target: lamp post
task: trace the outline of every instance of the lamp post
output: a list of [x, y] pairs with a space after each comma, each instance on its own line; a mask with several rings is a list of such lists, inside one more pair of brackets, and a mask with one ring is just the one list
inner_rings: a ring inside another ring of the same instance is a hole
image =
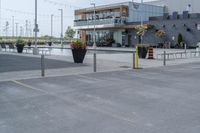
[[[141, 28], [143, 25], [143, 14], [144, 10], [143, 5], [143, 0], [141, 0], [141, 12], [140, 10], [141, 16]], [[141, 41], [141, 45], [143, 42], [143, 36], [140, 36]]]
[[28, 37], [28, 20], [24, 21], [26, 22], [25, 28], [26, 26], [25, 33], [25, 37]]
[[61, 33], [60, 37], [62, 49], [63, 47], [63, 9], [59, 9], [60, 12], [61, 10]]
[[53, 14], [51, 14], [51, 37], [53, 37]]
[[14, 23], [16, 24], [16, 37], [18, 37], [18, 23]]
[[12, 16], [12, 36], [14, 40], [14, 26], [15, 28], [14, 20], [14, 16]]
[[39, 53], [39, 51], [37, 45], [37, 32], [39, 32], [37, 21], [37, 0], [35, 0], [35, 25], [34, 29], [35, 35], [34, 39], [35, 43], [35, 47], [33, 49], [33, 53], [34, 55], [38, 55]]
[[141, 0], [141, 27], [143, 24], [143, 9], [144, 11], [143, 4], [143, 0]]
[[93, 5], [94, 12], [93, 17], [94, 18], [93, 22], [94, 26], [93, 37], [93, 43], [94, 41], [93, 46], [94, 51], [93, 60], [94, 60], [93, 63], [94, 61], [93, 67], [93, 71], [96, 72], [96, 66], [97, 68], [96, 63], [96, 7], [95, 3], [91, 3], [91, 5]]
[[[1, 0], [0, 1], [0, 19], [1, 17], [1, 13], [2, 15], [1, 8]], [[1, 18], [0, 21], [0, 37], [1, 35], [1, 29], [2, 31], [1, 26]]]

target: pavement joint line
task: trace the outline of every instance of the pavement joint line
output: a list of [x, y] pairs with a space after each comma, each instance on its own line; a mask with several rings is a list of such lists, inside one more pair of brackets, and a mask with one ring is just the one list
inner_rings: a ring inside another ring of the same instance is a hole
[[120, 116], [117, 114], [115, 114], [111, 112], [100, 109], [98, 109], [98, 108], [94, 106], [95, 107], [85, 104], [79, 103], [76, 101], [69, 98], [64, 98], [66, 99], [60, 98], [61, 99], [65, 101], [69, 101], [77, 105], [78, 106], [92, 110], [96, 111], [105, 115], [107, 115], [116, 119], [128, 122], [131, 126], [135, 125], [136, 123], [132, 120], [128, 118], [121, 116]]
[[38, 91], [45, 93], [47, 93], [47, 94], [49, 93], [45, 91], [31, 86], [20, 82], [15, 80], [12, 80], [12, 82], [16, 84], [24, 87], [27, 88]]
[[[95, 107], [90, 106], [85, 104], [81, 104], [71, 99], [66, 99], [60, 98], [55, 94], [50, 94], [48, 95], [54, 96], [65, 101], [66, 100], [71, 102], [79, 106], [93, 110], [94, 110], [96, 111], [112, 117], [114, 118], [128, 122], [130, 125], [135, 125], [135, 122], [129, 119], [122, 116], [118, 116], [117, 114], [114, 114], [110, 112], [99, 109]], [[35, 90], [40, 91], [45, 93], [49, 93], [45, 91], [39, 89], [25, 84], [15, 80], [11, 81], [21, 86]]]

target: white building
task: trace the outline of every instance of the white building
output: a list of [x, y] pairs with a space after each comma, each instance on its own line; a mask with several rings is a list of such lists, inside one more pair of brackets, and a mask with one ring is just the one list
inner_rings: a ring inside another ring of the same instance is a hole
[[165, 12], [171, 14], [175, 11], [176, 11], [180, 14], [184, 11], [189, 11], [189, 13], [200, 13], [200, 0], [154, 0], [156, 1], [146, 2], [146, 3], [154, 5], [161, 6], [165, 7]]

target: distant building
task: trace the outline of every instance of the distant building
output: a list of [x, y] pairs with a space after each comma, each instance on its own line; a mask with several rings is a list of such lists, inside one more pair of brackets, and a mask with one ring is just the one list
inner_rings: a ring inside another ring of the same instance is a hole
[[[194, 47], [199, 40], [200, 42], [200, 8], [198, 7], [200, 4], [200, 0], [180, 0], [182, 1], [174, 0], [157, 0], [159, 1], [146, 2], [143, 4], [132, 2], [128, 2], [106, 5], [96, 7], [96, 40], [97, 46], [133, 46], [138, 43], [139, 39], [136, 35], [136, 31], [134, 29], [135, 26], [140, 25], [140, 20], [144, 21], [144, 25], [153, 27], [147, 31], [143, 39], [143, 43], [147, 43], [151, 45], [158, 45], [158, 43], [164, 43], [164, 42], [172, 44], [174, 47], [177, 43], [177, 38], [178, 34], [182, 34], [183, 40], [187, 45], [187, 46]], [[93, 41], [94, 15], [94, 11], [93, 7], [83, 9], [75, 10], [75, 16], [74, 25], [77, 30], [79, 34], [79, 37], [87, 43], [87, 45], [93, 45]], [[163, 30], [166, 34], [163, 40], [155, 36], [155, 33], [159, 30]]]
[[[131, 36], [127, 36], [128, 29], [133, 29], [132, 27], [133, 23], [141, 22], [141, 18], [144, 21], [149, 21], [149, 17], [154, 16], [163, 16], [164, 10], [164, 8], [160, 6], [151, 5], [145, 4], [142, 5], [138, 3], [126, 2], [122, 3], [120, 3], [108, 5], [98, 6], [96, 8], [96, 28], [97, 30], [96, 35], [96, 39], [97, 45], [102, 46], [104, 45], [109, 46], [113, 45], [128, 46], [131, 44], [131, 40], [135, 38]], [[92, 45], [93, 43], [94, 14], [94, 10], [93, 7], [91, 8], [87, 8], [83, 9], [75, 10], [75, 16], [74, 25], [79, 31], [80, 37], [82, 40], [86, 41], [87, 45]], [[143, 15], [141, 17], [141, 11]]]
[[199, 9], [200, 1], [200, 0], [157, 0], [153, 1], [147, 2], [144, 3], [154, 5], [161, 6], [165, 7], [165, 12], [171, 14], [176, 11], [177, 12], [180, 14], [184, 11], [189, 11], [189, 13], [200, 13], [200, 7]]

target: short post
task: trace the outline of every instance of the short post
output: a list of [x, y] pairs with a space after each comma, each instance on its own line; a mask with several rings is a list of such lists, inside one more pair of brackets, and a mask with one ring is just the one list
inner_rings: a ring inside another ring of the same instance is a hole
[[96, 49], [93, 55], [93, 72], [96, 72], [97, 68], [96, 63]]
[[135, 59], [135, 69], [138, 69], [139, 67], [139, 60], [138, 57], [139, 59], [138, 54], [138, 46], [136, 46]]
[[164, 51], [164, 56], [163, 54], [164, 58], [163, 61], [163, 65], [166, 66], [166, 51]]
[[135, 69], [135, 52], [133, 52], [133, 64], [132, 68]]
[[186, 43], [184, 43], [185, 55], [186, 59], [187, 57], [187, 47]]
[[44, 55], [42, 53], [41, 58], [41, 76], [44, 77], [45, 75], [45, 68]]
[[185, 54], [187, 51], [187, 46], [185, 42], [184, 44]]

